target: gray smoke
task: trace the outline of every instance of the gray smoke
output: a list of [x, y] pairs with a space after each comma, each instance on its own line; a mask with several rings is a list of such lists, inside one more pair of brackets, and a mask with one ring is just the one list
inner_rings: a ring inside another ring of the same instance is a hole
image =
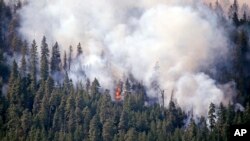
[[[19, 30], [23, 37], [29, 41], [35, 39], [39, 42], [44, 34], [47, 38], [50, 46], [56, 41], [60, 42], [61, 52], [69, 50], [69, 45], [73, 45], [75, 50], [78, 42], [82, 43], [84, 54], [74, 59], [71, 71], [68, 73], [74, 82], [85, 81], [85, 75], [92, 80], [96, 77], [100, 82], [103, 88], [114, 90], [115, 81], [120, 80], [124, 80], [130, 73], [134, 76], [136, 80], [141, 81], [147, 88], [148, 97], [157, 97], [157, 92], [151, 89], [151, 84], [156, 78], [160, 88], [168, 90], [165, 93], [165, 101], [169, 101], [172, 89], [175, 90], [174, 97], [180, 106], [187, 112], [193, 110], [195, 115], [206, 115], [210, 103], [213, 102], [217, 105], [221, 102], [226, 105], [232, 100], [234, 94], [232, 85], [228, 84], [220, 84], [201, 71], [213, 67], [213, 63], [222, 56], [227, 56], [228, 50], [227, 51], [228, 43], [224, 30], [218, 22], [216, 14], [209, 10], [206, 5], [202, 4], [205, 1], [189, 0], [154, 0], [140, 0], [136, 1], [132, 0], [77, 0], [73, 1], [69, 0], [32, 0], [20, 10], [21, 22], [21, 26]], [[154, 67], [157, 61], [160, 67], [156, 73]]]

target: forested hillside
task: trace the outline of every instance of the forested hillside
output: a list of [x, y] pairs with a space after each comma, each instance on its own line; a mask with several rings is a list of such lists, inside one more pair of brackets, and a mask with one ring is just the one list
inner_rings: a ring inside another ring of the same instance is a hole
[[[84, 54], [81, 43], [76, 46], [72, 46], [63, 53], [60, 49], [60, 42], [56, 42], [51, 46], [48, 42], [46, 36], [41, 37], [41, 41], [34, 40], [31, 42], [25, 40], [19, 33], [20, 21], [20, 13], [18, 12], [26, 3], [19, 2], [13, 5], [8, 5], [2, 0], [0, 0], [0, 110], [0, 140], [3, 141], [46, 141], [50, 140], [61, 141], [148, 141], [227, 141], [229, 136], [229, 126], [235, 124], [250, 124], [250, 64], [249, 53], [250, 47], [249, 42], [250, 16], [245, 11], [242, 17], [239, 15], [237, 0], [232, 3], [228, 14], [221, 15], [222, 8], [218, 2], [213, 4], [209, 7], [219, 18], [222, 21], [220, 26], [229, 29], [227, 33], [230, 40], [230, 57], [227, 61], [230, 66], [223, 65], [218, 61], [216, 68], [220, 70], [216, 76], [210, 71], [203, 71], [221, 83], [232, 81], [235, 83], [236, 94], [233, 100], [227, 105], [222, 103], [218, 105], [211, 102], [209, 107], [200, 107], [209, 109], [206, 115], [195, 116], [192, 110], [188, 111], [184, 110], [177, 101], [175, 97], [175, 90], [172, 90], [171, 97], [164, 104], [164, 90], [160, 90], [162, 95], [160, 101], [158, 97], [153, 98], [147, 95], [147, 89], [141, 81], [135, 79], [132, 75], [123, 82], [118, 80], [113, 89], [103, 88], [97, 77], [93, 80], [80, 81], [76, 82], [70, 78], [71, 69], [74, 61], [80, 56]], [[83, 72], [81, 74], [88, 78], [87, 74]], [[203, 101], [210, 96], [207, 94]]]

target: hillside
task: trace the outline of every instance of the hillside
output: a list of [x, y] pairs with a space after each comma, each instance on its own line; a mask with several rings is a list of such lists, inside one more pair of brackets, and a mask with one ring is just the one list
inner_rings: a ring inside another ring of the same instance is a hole
[[7, 141], [123, 141], [229, 141], [229, 130], [231, 125], [250, 124], [250, 37], [250, 10], [247, 4], [236, 0], [227, 5], [218, 1], [211, 3], [187, 1], [174, 2], [170, 0], [160, 0], [155, 2], [146, 0], [136, 2], [132, 0], [110, 1], [101, 0], [83, 1], [79, 0], [73, 1], [65, 0], [43, 1], [39, 0], [9, 1], [0, 0], [0, 141]]

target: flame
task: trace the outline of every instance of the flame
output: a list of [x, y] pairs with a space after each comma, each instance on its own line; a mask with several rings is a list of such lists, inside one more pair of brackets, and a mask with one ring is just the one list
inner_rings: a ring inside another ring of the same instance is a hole
[[118, 101], [122, 100], [121, 99], [121, 87], [119, 86], [117, 86], [115, 95], [115, 99]]

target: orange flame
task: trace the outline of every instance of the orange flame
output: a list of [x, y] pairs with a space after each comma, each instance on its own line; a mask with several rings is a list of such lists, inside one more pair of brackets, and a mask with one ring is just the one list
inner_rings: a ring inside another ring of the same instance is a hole
[[118, 102], [119, 101], [121, 100], [121, 89], [119, 85], [116, 89], [115, 98]]

